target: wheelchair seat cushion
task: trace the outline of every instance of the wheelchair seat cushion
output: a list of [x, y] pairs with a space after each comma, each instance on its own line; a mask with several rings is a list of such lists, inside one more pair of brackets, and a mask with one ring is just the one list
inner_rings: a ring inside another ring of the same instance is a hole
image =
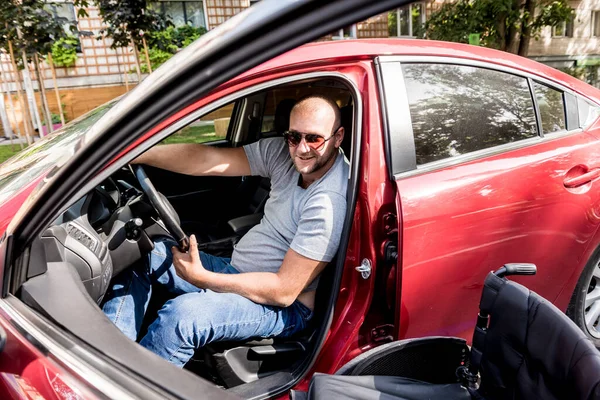
[[389, 376], [348, 376], [315, 374], [310, 385], [308, 395], [308, 400], [333, 399], [378, 400], [415, 400], [436, 399], [459, 400], [470, 400], [471, 396], [467, 390], [459, 384], [433, 384], [401, 377]]

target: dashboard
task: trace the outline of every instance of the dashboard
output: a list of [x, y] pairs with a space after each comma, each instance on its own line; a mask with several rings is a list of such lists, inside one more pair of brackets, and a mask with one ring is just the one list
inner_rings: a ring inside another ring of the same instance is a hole
[[145, 255], [152, 250], [153, 245], [147, 231], [165, 234], [160, 228], [154, 209], [145, 201], [141, 191], [123, 180], [114, 181], [110, 179], [101, 184], [65, 211], [41, 236], [39, 245], [47, 264], [59, 262], [69, 264], [79, 276], [88, 294], [99, 304], [102, 300], [112, 278], [125, 269], [142, 260]]

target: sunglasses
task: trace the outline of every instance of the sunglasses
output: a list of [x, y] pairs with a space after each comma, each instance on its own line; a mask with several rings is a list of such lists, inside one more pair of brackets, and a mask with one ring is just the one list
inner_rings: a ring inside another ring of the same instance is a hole
[[294, 131], [287, 131], [282, 134], [287, 143], [291, 147], [297, 147], [300, 143], [303, 137], [306, 143], [311, 149], [315, 150], [319, 150], [324, 146], [325, 142], [333, 138], [339, 129], [339, 128], [334, 131], [331, 137], [326, 139], [322, 136], [317, 134], [304, 134]]

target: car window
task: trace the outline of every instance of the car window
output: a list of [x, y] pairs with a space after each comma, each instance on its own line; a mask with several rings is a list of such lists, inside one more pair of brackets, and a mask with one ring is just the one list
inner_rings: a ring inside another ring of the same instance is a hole
[[583, 99], [578, 97], [577, 101], [578, 103], [579, 120], [581, 128], [585, 128], [591, 125], [600, 115], [600, 107], [589, 102]]
[[0, 166], [0, 205], [16, 192], [48, 173], [50, 169], [66, 162], [77, 150], [85, 136], [97, 121], [111, 109], [119, 100], [115, 99], [94, 109], [86, 114], [72, 121], [60, 129], [36, 142], [22, 151]]
[[441, 64], [402, 64], [405, 79], [416, 149], [417, 164], [419, 165], [537, 136], [537, 128], [533, 103], [527, 79], [510, 74], [477, 67]]
[[312, 84], [288, 85], [276, 88], [267, 93], [264, 112], [261, 125], [261, 133], [280, 133], [289, 128], [289, 114], [295, 102], [303, 97], [310, 95], [318, 94], [326, 96], [336, 102], [341, 109], [351, 103], [352, 98], [347, 88], [336, 81], [325, 80]]
[[186, 143], [205, 143], [227, 139], [228, 131], [234, 108], [235, 102], [232, 102], [213, 111], [199, 118], [162, 141], [161, 144]]
[[563, 93], [535, 81], [533, 85], [540, 113], [543, 134], [561, 131], [566, 129], [565, 109], [563, 97]]

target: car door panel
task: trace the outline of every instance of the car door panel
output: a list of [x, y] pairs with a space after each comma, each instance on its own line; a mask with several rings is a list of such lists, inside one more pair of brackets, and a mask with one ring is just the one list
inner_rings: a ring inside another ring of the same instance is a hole
[[[455, 335], [469, 338], [477, 312], [476, 307], [483, 279], [488, 272], [508, 262], [528, 262], [538, 265], [537, 279], [518, 278], [544, 297], [554, 300], [575, 269], [579, 271], [584, 267], [586, 250], [600, 223], [600, 182], [596, 180], [576, 188], [565, 188], [565, 174], [576, 165], [595, 167], [600, 154], [600, 142], [594, 137], [582, 132], [502, 154], [412, 177], [397, 180], [403, 219], [402, 297], [403, 309], [411, 323], [403, 333], [408, 337], [427, 335]], [[454, 304], [465, 304], [457, 309]]]

